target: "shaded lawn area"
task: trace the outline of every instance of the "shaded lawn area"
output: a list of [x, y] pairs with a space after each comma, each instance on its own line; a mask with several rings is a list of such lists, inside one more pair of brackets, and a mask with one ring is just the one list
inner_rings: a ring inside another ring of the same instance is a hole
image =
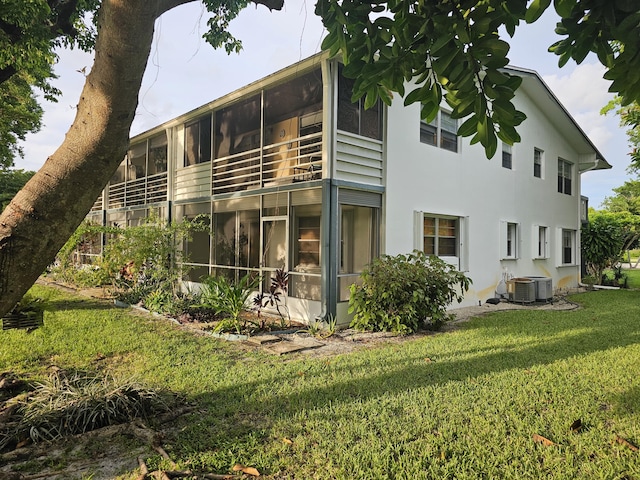
[[[136, 377], [149, 386], [165, 388], [181, 394], [197, 405], [197, 412], [182, 417], [174, 433], [165, 440], [165, 448], [179, 467], [227, 473], [235, 463], [256, 467], [265, 478], [346, 479], [611, 478], [640, 479], [640, 454], [615, 441], [617, 435], [640, 445], [640, 291], [595, 291], [571, 297], [584, 307], [573, 311], [506, 311], [471, 320], [459, 330], [334, 357], [276, 357], [231, 344], [181, 331], [167, 322], [130, 313], [44, 287], [35, 287], [36, 294], [46, 297], [49, 305], [44, 327], [29, 334], [17, 331], [1, 332], [0, 369], [35, 375], [42, 374], [51, 363], [66, 368], [99, 368]], [[533, 441], [533, 434], [542, 435], [557, 444], [549, 447]], [[584, 426], [580, 432], [570, 432], [570, 425], [579, 418]], [[151, 466], [162, 462], [159, 456], [146, 459]]]

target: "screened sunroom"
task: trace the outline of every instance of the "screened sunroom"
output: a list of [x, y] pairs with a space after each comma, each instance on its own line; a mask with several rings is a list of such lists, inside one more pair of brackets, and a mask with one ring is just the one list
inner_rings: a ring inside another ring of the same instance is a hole
[[353, 81], [342, 77], [340, 63], [321, 53], [132, 138], [127, 155], [89, 214], [94, 221], [110, 225], [137, 225], [152, 213], [168, 220], [209, 219], [210, 232], [197, 233], [183, 246], [186, 255], [184, 282], [186, 288], [196, 288], [201, 278], [208, 275], [221, 275], [236, 280], [247, 274], [263, 276], [262, 289], [268, 289], [271, 275], [278, 269], [285, 269], [290, 275], [287, 303], [292, 317], [307, 321], [319, 316], [345, 311], [351, 285], [368, 262], [378, 254], [383, 187], [383, 109], [381, 104], [365, 111], [362, 102], [351, 102]]

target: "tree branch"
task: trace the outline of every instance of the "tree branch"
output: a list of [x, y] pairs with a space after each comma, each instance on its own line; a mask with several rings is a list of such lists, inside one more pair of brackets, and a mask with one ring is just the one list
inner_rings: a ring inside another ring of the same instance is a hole
[[10, 65], [0, 69], [0, 84], [1, 84], [10, 79], [16, 72], [16, 70], [14, 66]]

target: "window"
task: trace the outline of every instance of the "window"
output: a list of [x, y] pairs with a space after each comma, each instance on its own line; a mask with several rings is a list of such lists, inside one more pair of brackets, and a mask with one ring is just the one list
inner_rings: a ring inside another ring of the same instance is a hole
[[538, 148], [534, 148], [534, 154], [533, 171], [534, 177], [538, 178], [542, 178], [543, 162], [543, 156], [544, 152]]
[[420, 125], [420, 142], [435, 146], [454, 152], [458, 152], [457, 120], [452, 118], [450, 114], [443, 111], [439, 111], [437, 116], [433, 121], [428, 123], [421, 120]]
[[300, 206], [294, 207], [294, 215], [297, 233], [294, 239], [294, 269], [300, 267], [305, 268], [316, 267], [320, 267], [320, 234], [321, 206]]
[[558, 192], [563, 194], [572, 195], [571, 183], [572, 185], [572, 164], [560, 158], [558, 160]]
[[517, 234], [517, 225], [513, 223], [507, 223], [507, 240], [506, 258], [516, 258]]
[[512, 147], [506, 143], [502, 142], [502, 167], [509, 169], [512, 169]]
[[212, 126], [211, 121], [211, 116], [209, 115], [185, 126], [185, 139], [184, 162], [184, 167], [211, 161], [211, 144], [212, 140], [211, 131]]
[[562, 265], [571, 265], [575, 264], [575, 230], [562, 229], [562, 249], [561, 253], [562, 257]]
[[519, 224], [510, 222], [502, 221], [500, 233], [501, 241], [501, 259], [505, 259], [510, 260], [519, 258], [519, 240], [520, 242], [519, 233]]
[[355, 80], [344, 77], [342, 73], [344, 68], [340, 63], [338, 78], [338, 108], [337, 129], [349, 132], [378, 140], [382, 140], [382, 107], [380, 99], [375, 105], [368, 109], [364, 109], [364, 97], [352, 103], [351, 99]]
[[361, 281], [360, 273], [378, 254], [379, 249], [378, 244], [379, 209], [374, 207], [340, 204], [340, 239], [338, 289], [339, 301], [348, 301], [350, 297], [350, 285]]
[[534, 239], [533, 240], [533, 258], [544, 259], [549, 257], [549, 231], [547, 226], [534, 225], [533, 228]]
[[[183, 247], [183, 256], [185, 279], [190, 281], [199, 282], [201, 278], [209, 274], [210, 254], [210, 236], [208, 231], [197, 231], [184, 240]], [[211, 203], [198, 203], [178, 206], [176, 210], [176, 218], [186, 221], [192, 221], [196, 219], [207, 224], [210, 223], [210, 217]]]
[[459, 219], [455, 218], [433, 217], [425, 216], [423, 220], [423, 249], [425, 253], [432, 255], [452, 257], [458, 256]]

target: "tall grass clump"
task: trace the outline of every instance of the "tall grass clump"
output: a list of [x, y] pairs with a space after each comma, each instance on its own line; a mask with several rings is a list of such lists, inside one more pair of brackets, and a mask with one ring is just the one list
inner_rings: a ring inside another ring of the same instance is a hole
[[68, 435], [80, 434], [107, 426], [125, 423], [138, 418], [148, 418], [158, 413], [168, 411], [170, 407], [167, 397], [159, 392], [145, 387], [131, 380], [124, 380], [102, 374], [75, 373], [68, 375], [56, 372], [47, 380], [35, 383], [33, 391], [20, 400], [15, 414], [19, 419], [12, 428], [0, 433], [0, 451], [21, 440], [29, 438], [34, 442], [55, 440]]

